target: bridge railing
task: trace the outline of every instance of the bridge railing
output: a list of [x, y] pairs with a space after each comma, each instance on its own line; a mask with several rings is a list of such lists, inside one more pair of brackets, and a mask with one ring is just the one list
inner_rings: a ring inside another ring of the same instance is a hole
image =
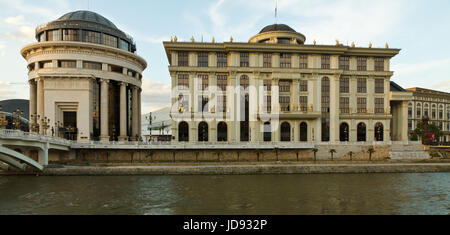
[[74, 142], [72, 141], [57, 137], [40, 135], [36, 133], [22, 132], [24, 131], [16, 130], [4, 129], [0, 129], [0, 138], [11, 139], [32, 140], [42, 142], [47, 142], [51, 144], [54, 144], [63, 145], [69, 146]]

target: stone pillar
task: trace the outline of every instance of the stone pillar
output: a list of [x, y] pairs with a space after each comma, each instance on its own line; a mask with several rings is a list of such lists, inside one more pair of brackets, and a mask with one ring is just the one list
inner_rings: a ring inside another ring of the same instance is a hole
[[42, 78], [38, 78], [37, 81], [37, 100], [36, 98], [37, 106], [37, 113], [39, 117], [37, 121], [37, 122], [39, 125], [39, 134], [44, 135], [44, 130], [42, 127], [43, 122], [42, 121], [44, 117], [44, 81]]
[[127, 100], [127, 94], [126, 90], [127, 84], [123, 82], [121, 83], [120, 84], [120, 132], [119, 141], [128, 141], [127, 130], [127, 104], [126, 106]]
[[139, 115], [137, 116], [139, 116], [138, 125], [138, 136], [141, 137], [142, 133], [141, 126], [142, 128], [142, 122], [141, 118], [142, 120], [141, 105], [141, 95], [142, 89], [139, 88], [138, 93], [138, 111]]
[[101, 112], [101, 131], [100, 140], [108, 142], [110, 140], [109, 133], [109, 80], [103, 79], [101, 81], [101, 102], [100, 100], [101, 108], [100, 106]]
[[330, 142], [339, 142], [339, 110], [339, 82], [338, 77], [337, 75], [330, 78]]
[[401, 123], [400, 136], [401, 141], [408, 141], [408, 103], [407, 101], [403, 101], [401, 104], [401, 106], [399, 111]]
[[138, 114], [139, 116], [138, 107], [138, 87], [134, 86], [132, 88], [132, 134], [130, 138], [131, 140], [135, 141], [139, 140], [135, 137], [138, 136], [138, 123], [139, 119]]
[[30, 132], [34, 132], [36, 131], [32, 131], [32, 127], [35, 122], [34, 118], [30, 117], [33, 115], [37, 114], [37, 86], [35, 81], [34, 80], [30, 80], [32, 81], [29, 81], [30, 89], [30, 95], [29, 110], [30, 118], [29, 116], [30, 124]]

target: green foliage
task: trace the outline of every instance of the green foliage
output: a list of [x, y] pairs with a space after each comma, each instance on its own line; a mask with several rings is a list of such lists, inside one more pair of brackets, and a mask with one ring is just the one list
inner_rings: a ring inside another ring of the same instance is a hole
[[[423, 135], [424, 131], [424, 124], [421, 120], [417, 125], [416, 129], [414, 131], [413, 135], [411, 136], [411, 140], [414, 141], [415, 141], [419, 140], [419, 136], [420, 137]], [[439, 126], [434, 124], [435, 123], [428, 123], [428, 130], [430, 134], [434, 134], [436, 138], [436, 139], [443, 136], [443, 132], [440, 130]]]

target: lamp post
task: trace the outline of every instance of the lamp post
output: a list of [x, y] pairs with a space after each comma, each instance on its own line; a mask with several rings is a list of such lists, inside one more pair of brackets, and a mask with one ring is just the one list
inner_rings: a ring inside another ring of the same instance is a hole
[[155, 119], [157, 118], [152, 116], [152, 112], [150, 112], [149, 116], [146, 116], [146, 118], [149, 122], [149, 124], [147, 128], [149, 132], [149, 141], [153, 140], [152, 139], [152, 123], [154, 119]]
[[22, 112], [18, 107], [13, 113], [14, 118], [15, 117], [13, 122], [15, 127], [15, 129], [16, 129], [20, 130], [21, 128], [21, 124], [20, 119], [23, 114], [23, 110]]
[[32, 132], [39, 133], [39, 125], [38, 120], [40, 119], [40, 115], [39, 115], [35, 113], [30, 115], [31, 119], [30, 126], [30, 131]]
[[47, 130], [51, 127], [49, 126], [50, 120], [50, 119], [46, 117], [45, 117], [41, 120], [42, 122], [42, 127], [44, 131], [44, 135], [47, 135]]
[[[2, 113], [0, 113], [0, 129], [6, 129], [6, 128], [8, 124], [8, 122], [6, 118], [6, 115]], [[0, 104], [0, 112], [2, 111], [2, 107]]]

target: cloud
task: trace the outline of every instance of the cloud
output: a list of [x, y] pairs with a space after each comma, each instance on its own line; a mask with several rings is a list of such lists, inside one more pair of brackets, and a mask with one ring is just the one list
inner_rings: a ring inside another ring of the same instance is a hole
[[28, 24], [24, 22], [24, 17], [23, 15], [19, 15], [15, 17], [9, 17], [4, 20], [5, 23], [13, 25], [23, 25]]
[[[4, 50], [5, 46], [5, 45], [0, 42], [0, 56], [4, 56], [5, 54]], [[0, 83], [1, 85], [1, 81]]]
[[35, 34], [35, 30], [33, 27], [27, 26], [21, 26], [17, 28], [15, 29], [17, 30], [10, 32], [0, 33], [0, 37], [14, 40], [18, 40], [22, 42], [26, 42], [33, 41], [34, 39]]
[[393, 70], [396, 71], [403, 76], [408, 75], [414, 75], [418, 73], [423, 73], [434, 70], [439, 69], [441, 69], [450, 68], [450, 58], [446, 58], [446, 59], [435, 60], [427, 62], [423, 62], [411, 64], [412, 63], [406, 64], [402, 64], [393, 65], [391, 66], [395, 69]]
[[442, 81], [435, 83], [434, 83], [429, 86], [432, 90], [433, 89], [446, 92], [450, 92], [450, 79], [444, 81]]
[[28, 89], [25, 89], [29, 86], [25, 85], [16, 85], [12, 84], [9, 82], [1, 82], [0, 80], [0, 100], [17, 99], [28, 99]]
[[142, 103], [142, 113], [146, 113], [167, 107], [170, 107], [171, 103], [171, 85], [166, 84], [161, 82], [154, 82], [149, 79], [143, 78], [142, 91], [141, 101]]

